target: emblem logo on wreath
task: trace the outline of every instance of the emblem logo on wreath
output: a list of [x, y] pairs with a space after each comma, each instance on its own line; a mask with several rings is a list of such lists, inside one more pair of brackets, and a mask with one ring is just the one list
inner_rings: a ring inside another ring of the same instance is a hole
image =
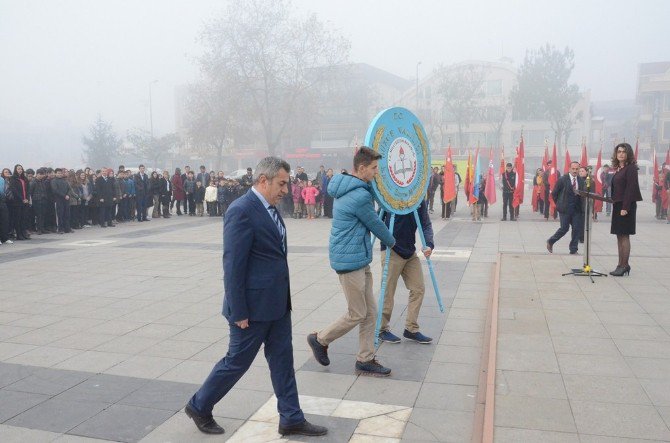
[[408, 139], [400, 137], [393, 141], [388, 151], [388, 159], [387, 163], [390, 176], [394, 183], [402, 188], [407, 187], [415, 180], [417, 169], [417, 156], [414, 147]]

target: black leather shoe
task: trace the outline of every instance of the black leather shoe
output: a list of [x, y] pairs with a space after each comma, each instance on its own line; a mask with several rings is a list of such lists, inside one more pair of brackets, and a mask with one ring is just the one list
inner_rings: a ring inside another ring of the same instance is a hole
[[328, 431], [325, 427], [312, 424], [305, 420], [302, 424], [290, 426], [285, 426], [279, 425], [278, 431], [282, 436], [291, 435], [319, 436], [326, 435]]
[[314, 357], [317, 361], [319, 363], [324, 366], [329, 366], [330, 362], [327, 352], [328, 347], [322, 345], [318, 342], [316, 333], [312, 333], [307, 336], [307, 341], [313, 352]]
[[202, 416], [197, 413], [188, 403], [184, 410], [187, 416], [193, 420], [200, 431], [207, 434], [222, 434], [225, 432], [223, 428], [217, 424], [212, 415], [206, 416]]

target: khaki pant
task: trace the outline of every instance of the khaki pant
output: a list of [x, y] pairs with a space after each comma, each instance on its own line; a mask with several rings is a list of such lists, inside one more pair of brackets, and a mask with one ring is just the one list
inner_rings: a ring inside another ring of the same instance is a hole
[[356, 359], [361, 362], [368, 362], [374, 358], [374, 334], [377, 306], [373, 294], [373, 281], [370, 266], [358, 270], [339, 275], [340, 282], [348, 305], [348, 312], [340, 318], [317, 334], [317, 341], [325, 346], [352, 330], [355, 326], [359, 326], [359, 351]]
[[[391, 256], [389, 262], [388, 274], [383, 307], [381, 331], [388, 331], [394, 304], [394, 297], [399, 277], [402, 276], [404, 282], [406, 287], [409, 291], [409, 295], [405, 328], [410, 332], [414, 333], [419, 331], [418, 318], [419, 313], [425, 293], [425, 288], [421, 266], [419, 257], [415, 254], [408, 259], [404, 259], [391, 249]], [[382, 260], [382, 269], [384, 264], [384, 260]]]

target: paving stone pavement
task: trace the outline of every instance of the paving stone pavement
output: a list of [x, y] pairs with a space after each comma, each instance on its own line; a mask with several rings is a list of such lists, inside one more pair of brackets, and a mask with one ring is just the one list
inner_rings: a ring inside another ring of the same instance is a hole
[[[449, 222], [433, 216], [437, 248], [433, 260], [446, 312], [440, 313], [425, 267], [427, 291], [419, 322], [423, 332], [435, 338], [431, 346], [407, 342], [380, 345], [379, 359], [394, 370], [389, 379], [358, 377], [353, 374], [357, 339], [352, 333], [330, 345], [332, 365], [324, 369], [313, 361], [305, 336], [331, 322], [347, 309], [336, 275], [328, 266], [327, 243], [330, 220], [287, 220], [293, 305], [294, 357], [301, 404], [312, 421], [330, 427], [330, 435], [315, 441], [390, 442], [450, 441], [463, 443], [478, 438], [482, 392], [480, 387], [487, 316], [495, 264], [502, 252], [495, 435], [498, 441], [585, 441], [603, 436], [668, 439], [670, 353], [668, 283], [669, 258], [666, 225], [640, 220], [652, 207], [642, 204], [639, 218], [639, 235], [633, 239], [632, 277], [591, 282], [577, 277], [560, 277], [560, 272], [581, 263], [581, 258], [567, 255], [567, 245], [558, 242], [553, 257], [543, 251], [544, 241], [558, 225], [522, 211], [522, 221], [500, 223], [499, 205], [491, 206], [490, 217], [479, 223], [471, 222], [463, 206]], [[0, 290], [0, 441], [201, 441], [212, 439], [199, 433], [180, 408], [228, 348], [228, 328], [221, 312], [221, 221], [217, 218], [177, 218], [125, 224], [111, 230], [87, 229], [68, 236], [48, 235], [0, 248], [0, 278], [6, 283]], [[281, 441], [267, 365], [261, 352], [249, 371], [213, 412], [227, 433], [216, 441]], [[614, 247], [605, 220], [595, 227], [594, 266], [611, 268]], [[395, 333], [402, 333], [408, 291], [399, 284], [392, 324]], [[372, 266], [377, 290], [381, 271], [378, 253]]]

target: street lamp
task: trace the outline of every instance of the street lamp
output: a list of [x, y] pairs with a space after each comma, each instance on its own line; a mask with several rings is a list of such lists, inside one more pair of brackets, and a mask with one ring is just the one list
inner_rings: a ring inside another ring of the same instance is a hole
[[418, 114], [419, 106], [419, 66], [423, 62], [419, 61], [418, 61], [416, 65], [416, 111]]
[[149, 83], [149, 97], [150, 117], [150, 129], [152, 140], [154, 135], [153, 130], [153, 126], [152, 105], [152, 85], [158, 82], [158, 80], [153, 80], [153, 81]]

